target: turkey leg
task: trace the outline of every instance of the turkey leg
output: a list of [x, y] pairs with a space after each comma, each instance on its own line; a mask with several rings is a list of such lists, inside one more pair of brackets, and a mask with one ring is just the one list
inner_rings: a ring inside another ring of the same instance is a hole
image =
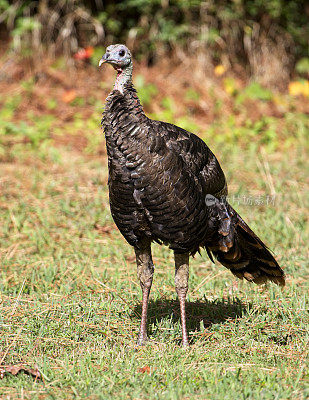
[[151, 252], [151, 245], [150, 241], [145, 241], [140, 244], [139, 248], [135, 247], [136, 260], [137, 266], [137, 274], [140, 281], [142, 292], [142, 312], [140, 330], [137, 345], [143, 345], [147, 340], [147, 320], [148, 300], [152, 283], [153, 277], [154, 269]]
[[175, 286], [177, 294], [179, 299], [180, 305], [181, 324], [182, 330], [182, 343], [183, 347], [188, 347], [189, 345], [187, 330], [186, 325], [186, 319], [185, 302], [186, 296], [188, 289], [189, 265], [189, 253], [183, 254], [178, 254], [174, 253], [175, 259]]

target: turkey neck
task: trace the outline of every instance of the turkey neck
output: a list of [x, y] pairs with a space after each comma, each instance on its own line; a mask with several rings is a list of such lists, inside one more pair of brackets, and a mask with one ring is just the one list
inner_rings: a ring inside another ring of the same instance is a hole
[[102, 121], [102, 125], [104, 129], [107, 143], [111, 141], [115, 142], [116, 141], [121, 142], [121, 139], [128, 140], [136, 138], [142, 134], [141, 125], [149, 119], [145, 115], [139, 100], [135, 89], [131, 81], [129, 81], [123, 85], [123, 92], [114, 89], [110, 94], [107, 99]]
[[132, 77], [133, 67], [132, 60], [129, 65], [122, 69], [121, 68], [117, 69], [116, 67], [117, 73], [117, 75], [116, 80], [114, 86], [114, 90], [116, 90], [123, 94], [126, 84], [131, 83], [132, 81]]

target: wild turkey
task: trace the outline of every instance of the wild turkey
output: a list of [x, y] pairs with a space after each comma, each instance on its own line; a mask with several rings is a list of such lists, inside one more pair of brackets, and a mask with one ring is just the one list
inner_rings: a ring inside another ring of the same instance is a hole
[[114, 88], [107, 98], [102, 123], [106, 139], [109, 174], [109, 195], [111, 212], [116, 225], [129, 244], [133, 246], [136, 254], [137, 272], [142, 290], [142, 315], [138, 343], [143, 344], [147, 338], [147, 308], [154, 270], [151, 252], [151, 241], [167, 245], [174, 251], [175, 261], [175, 285], [180, 304], [183, 347], [188, 345], [188, 337], [186, 328], [185, 301], [188, 286], [189, 264], [189, 255], [193, 255], [201, 248], [205, 248], [212, 262], [214, 257], [239, 278], [260, 284], [269, 280], [281, 285], [285, 283], [283, 271], [265, 245], [254, 233], [232, 207], [226, 202], [227, 186], [224, 174], [215, 156], [200, 138], [172, 124], [149, 119], [144, 113], [132, 81], [133, 62], [129, 49], [125, 45], [117, 44], [108, 47], [99, 64], [110, 63], [117, 72]]

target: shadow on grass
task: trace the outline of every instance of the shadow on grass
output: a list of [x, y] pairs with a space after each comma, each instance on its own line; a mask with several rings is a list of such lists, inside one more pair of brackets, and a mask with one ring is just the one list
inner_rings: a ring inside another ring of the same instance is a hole
[[[209, 327], [213, 324], [218, 324], [244, 316], [248, 307], [251, 308], [251, 305], [245, 304], [238, 298], [233, 299], [217, 299], [212, 301], [205, 299], [205, 301], [187, 302], [186, 303], [187, 324], [188, 332], [200, 331], [202, 323], [205, 328]], [[149, 300], [148, 319], [148, 333], [151, 334], [151, 324], [156, 325], [167, 318], [173, 323], [180, 321], [180, 314], [179, 301], [177, 300], [158, 299], [157, 301]], [[141, 304], [137, 304], [135, 307], [133, 316], [141, 315]], [[192, 337], [191, 338], [191, 342], [196, 340]]]

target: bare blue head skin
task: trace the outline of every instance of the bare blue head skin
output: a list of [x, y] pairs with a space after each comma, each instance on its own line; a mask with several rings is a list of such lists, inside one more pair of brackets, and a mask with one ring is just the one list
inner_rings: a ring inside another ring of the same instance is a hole
[[129, 50], [125, 45], [121, 44], [114, 44], [116, 45], [111, 45], [107, 47], [106, 52], [100, 60], [99, 65], [100, 67], [104, 63], [108, 63], [112, 65], [117, 72], [117, 75], [114, 87], [114, 90], [119, 90], [123, 95], [125, 84], [131, 81], [132, 79], [133, 63], [131, 54]]

